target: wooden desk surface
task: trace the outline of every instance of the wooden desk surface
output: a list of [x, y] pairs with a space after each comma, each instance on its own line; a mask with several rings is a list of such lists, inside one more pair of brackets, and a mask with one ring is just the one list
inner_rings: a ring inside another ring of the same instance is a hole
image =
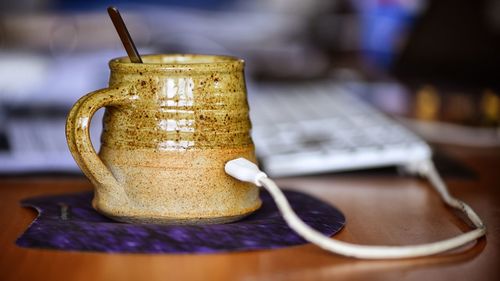
[[[327, 253], [312, 245], [299, 246], [282, 249], [206, 255], [151, 255], [84, 253], [20, 248], [13, 243], [35, 217], [35, 210], [20, 208], [19, 199], [36, 195], [61, 193], [92, 189], [86, 179], [74, 178], [0, 178], [0, 280], [168, 280], [391, 280], [500, 280], [500, 150], [476, 150], [457, 148], [445, 148], [448, 153], [461, 160], [479, 175], [477, 180], [464, 180], [456, 178], [446, 178], [451, 192], [471, 205], [486, 222], [489, 232], [486, 239], [455, 252], [428, 258], [388, 261], [369, 261], [346, 258]], [[400, 245], [427, 242], [455, 235], [468, 227], [447, 210], [425, 181], [385, 174], [354, 174], [314, 176], [279, 180], [280, 185], [312, 194], [340, 208], [347, 217], [347, 226], [334, 238], [355, 243]]]

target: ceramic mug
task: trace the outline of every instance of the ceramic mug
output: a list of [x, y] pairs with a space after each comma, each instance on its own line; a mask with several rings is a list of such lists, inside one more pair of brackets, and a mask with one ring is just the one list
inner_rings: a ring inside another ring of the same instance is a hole
[[[261, 203], [256, 186], [235, 180], [224, 173], [224, 164], [229, 160], [242, 157], [255, 161], [254, 147], [250, 135], [250, 124], [244, 76], [244, 62], [236, 58], [224, 56], [194, 55], [143, 55], [143, 64], [131, 63], [128, 58], [112, 59], [109, 64], [111, 70], [109, 87], [88, 94], [80, 99], [72, 108], [67, 120], [66, 133], [69, 149], [79, 166], [95, 187], [93, 207], [102, 214], [119, 221], [139, 223], [224, 223], [239, 219], [251, 213], [260, 207]], [[89, 137], [89, 127], [92, 116], [100, 107], [105, 107], [100, 153], [96, 154]]]

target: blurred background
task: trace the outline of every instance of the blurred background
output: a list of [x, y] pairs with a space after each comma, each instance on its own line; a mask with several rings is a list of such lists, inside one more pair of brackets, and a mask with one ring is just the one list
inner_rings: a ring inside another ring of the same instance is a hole
[[[76, 167], [67, 151], [64, 138], [64, 117], [73, 103], [87, 92], [106, 87], [109, 74], [107, 62], [112, 58], [126, 55], [106, 11], [107, 6], [114, 5], [119, 8], [141, 54], [154, 53], [198, 53], [235, 55], [247, 60], [247, 78], [250, 96], [255, 84], [273, 81], [296, 83], [300, 81], [332, 80], [342, 84], [387, 113], [399, 118], [429, 141], [446, 141], [425, 125], [451, 124], [465, 133], [478, 128], [487, 135], [485, 141], [461, 143], [468, 145], [498, 146], [500, 114], [500, 0], [494, 0], [260, 0], [253, 1], [233, 0], [108, 1], [86, 0], [1, 0], [0, 5], [0, 173], [44, 171], [75, 171]], [[93, 126], [94, 144], [98, 144], [99, 120]]]

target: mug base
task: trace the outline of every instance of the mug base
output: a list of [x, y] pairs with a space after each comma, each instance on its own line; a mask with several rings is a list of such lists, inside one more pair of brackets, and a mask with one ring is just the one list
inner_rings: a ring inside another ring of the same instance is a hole
[[245, 212], [233, 215], [222, 216], [202, 217], [182, 217], [162, 216], [140, 215], [131, 215], [123, 214], [119, 215], [115, 214], [111, 214], [95, 206], [94, 202], [92, 203], [93, 207], [96, 211], [109, 218], [113, 220], [126, 223], [141, 224], [154, 224], [177, 225], [192, 225], [215, 224], [222, 224], [234, 222], [242, 219], [250, 215], [260, 208], [262, 204], [262, 200], [258, 200], [255, 205], [251, 208], [246, 210]]
[[161, 217], [124, 217], [112, 216], [106, 215], [107, 217], [120, 222], [136, 224], [153, 224], [176, 225], [193, 225], [216, 224], [224, 224], [234, 222], [242, 219], [253, 213], [253, 211], [248, 213], [239, 215], [231, 216], [216, 217], [202, 218], [183, 218]]

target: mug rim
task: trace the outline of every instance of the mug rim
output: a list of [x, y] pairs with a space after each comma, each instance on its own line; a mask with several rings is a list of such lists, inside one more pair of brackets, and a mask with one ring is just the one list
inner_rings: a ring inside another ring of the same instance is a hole
[[[155, 54], [141, 55], [141, 57], [145, 63], [132, 63], [129, 57], [120, 57], [109, 60], [109, 66], [112, 71], [119, 72], [124, 72], [131, 73], [135, 72], [139, 73], [146, 72], [167, 72], [171, 73], [192, 72], [223, 71], [231, 72], [232, 71], [238, 71], [243, 69], [245, 62], [243, 59], [237, 57], [224, 55], [196, 54], [183, 54], [180, 53], [176, 54]], [[155, 60], [160, 60], [159, 62], [155, 62]]]

